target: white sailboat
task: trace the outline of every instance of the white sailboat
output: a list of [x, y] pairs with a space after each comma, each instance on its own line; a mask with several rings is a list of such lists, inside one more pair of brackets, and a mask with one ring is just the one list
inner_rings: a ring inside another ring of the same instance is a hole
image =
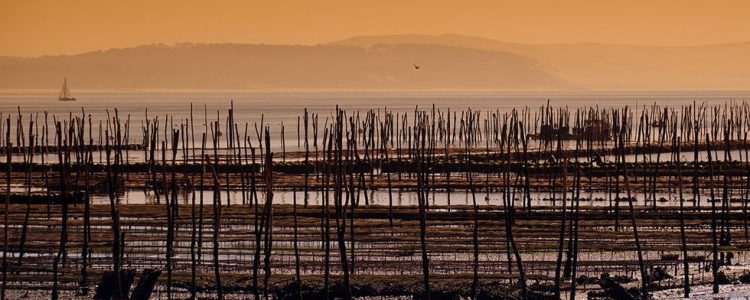
[[65, 78], [64, 81], [62, 88], [59, 95], [59, 101], [74, 101], [77, 99], [71, 95], [67, 85], [67, 78]]

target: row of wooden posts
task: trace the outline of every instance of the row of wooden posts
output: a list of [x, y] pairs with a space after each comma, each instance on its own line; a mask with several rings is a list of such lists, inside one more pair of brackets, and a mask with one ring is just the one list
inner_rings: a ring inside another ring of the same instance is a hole
[[[580, 197], [583, 181], [581, 160], [589, 161], [597, 153], [612, 153], [616, 169], [614, 191], [620, 199], [619, 180], [623, 180], [641, 274], [642, 294], [647, 297], [646, 272], [640, 247], [626, 154], [635, 147], [646, 161], [660, 163], [660, 149], [668, 148], [678, 168], [682, 167], [682, 146], [693, 144], [693, 196], [699, 203], [701, 197], [698, 174], [700, 145], [706, 147], [708, 157], [713, 241], [713, 271], [715, 279], [718, 268], [718, 246], [729, 243], [728, 209], [728, 183], [733, 180], [725, 171], [714, 168], [718, 148], [724, 149], [724, 161], [733, 160], [731, 149], [740, 149], [739, 160], [747, 163], [748, 105], [731, 103], [719, 108], [700, 105], [672, 108], [654, 106], [642, 110], [637, 119], [629, 108], [611, 109], [586, 108], [573, 111], [544, 106], [532, 116], [531, 108], [502, 112], [462, 111], [459, 120], [457, 112], [415, 109], [410, 123], [408, 114], [367, 112], [364, 118], [337, 108], [321, 127], [318, 114], [303, 113], [298, 120], [298, 148], [304, 148], [304, 163], [323, 161], [323, 168], [304, 173], [303, 205], [308, 205], [309, 180], [320, 180], [325, 191], [321, 210], [321, 227], [325, 250], [324, 292], [329, 290], [331, 249], [330, 232], [333, 223], [347, 298], [352, 298], [349, 280], [354, 261], [347, 247], [355, 246], [354, 210], [360, 205], [357, 190], [367, 189], [367, 175], [352, 168], [354, 164], [396, 160], [413, 162], [417, 169], [408, 175], [415, 178], [420, 220], [420, 242], [425, 299], [430, 297], [430, 259], [426, 237], [430, 195], [435, 174], [431, 167], [438, 161], [459, 158], [465, 166], [474, 212], [472, 297], [476, 296], [478, 281], [478, 220], [477, 184], [472, 167], [483, 155], [486, 160], [499, 158], [506, 171], [502, 172], [503, 188], [503, 201], [508, 249], [508, 270], [516, 269], [519, 275], [518, 284], [524, 297], [528, 294], [522, 259], [513, 237], [515, 187], [519, 188], [525, 209], [531, 209], [530, 175], [523, 172], [514, 178], [508, 168], [514, 156], [526, 165], [530, 152], [547, 153], [551, 164], [562, 165], [563, 174], [554, 174], [562, 183], [562, 212], [554, 291], [559, 297], [564, 285], [561, 273], [563, 253], [571, 262], [573, 279], [576, 271]], [[8, 207], [11, 195], [13, 153], [20, 153], [26, 166], [25, 185], [30, 195], [35, 155], [40, 155], [42, 165], [49, 149], [56, 151], [61, 201], [61, 225], [59, 246], [53, 265], [52, 299], [59, 299], [58, 268], [66, 266], [68, 231], [68, 206], [72, 198], [81, 196], [85, 199], [84, 238], [81, 254], [81, 288], [88, 291], [89, 209], [95, 152], [104, 156], [105, 175], [112, 220], [112, 272], [116, 284], [121, 284], [122, 234], [119, 222], [119, 191], [123, 189], [123, 167], [129, 164], [131, 150], [142, 149], [149, 171], [151, 189], [158, 203], [163, 203], [167, 212], [166, 293], [171, 299], [173, 291], [172, 261], [179, 188], [213, 188], [213, 223], [212, 252], [217, 298], [223, 297], [219, 260], [219, 249], [223, 179], [229, 197], [229, 173], [219, 175], [216, 166], [230, 164], [255, 164], [259, 156], [261, 169], [252, 168], [252, 173], [240, 172], [243, 203], [250, 203], [255, 215], [255, 249], [252, 268], [252, 290], [257, 298], [268, 296], [273, 238], [274, 160], [270, 125], [255, 124], [256, 141], [248, 135], [249, 124], [245, 123], [243, 135], [230, 107], [225, 122], [209, 121], [206, 112], [204, 129], [197, 140], [193, 114], [177, 122], [147, 118], [142, 128], [143, 142], [135, 148], [130, 145], [130, 115], [123, 121], [117, 111], [99, 124], [99, 142], [95, 143], [92, 117], [83, 113], [64, 120], [53, 117], [53, 127], [49, 126], [46, 112], [40, 132], [37, 114], [29, 118], [26, 127], [19, 108], [15, 126], [11, 126], [11, 116], [4, 118], [4, 151], [6, 155], [6, 200], [5, 205], [2, 298], [5, 298], [8, 263]], [[607, 120], [611, 140], [596, 138], [591, 130], [588, 134], [537, 136], [535, 150], [531, 136], [543, 126], [584, 128], [589, 120]], [[193, 194], [191, 204], [192, 221], [191, 236], [192, 282], [196, 286], [196, 256], [201, 250], [204, 199]], [[22, 263], [30, 208], [28, 203], [19, 247], [18, 263]], [[717, 208], [713, 180], [724, 172], [721, 208]], [[685, 284], [685, 296], [689, 294], [687, 259], [683, 219], [681, 219]], [[202, 173], [177, 174], [177, 163], [201, 165]], [[657, 172], [655, 168], [650, 196], [655, 207]], [[296, 281], [301, 290], [295, 225]], [[287, 158], [283, 125], [281, 131], [281, 161]], [[613, 206], [617, 216], [614, 230], [620, 230], [619, 200]], [[126, 299], [121, 287], [115, 287], [113, 299]], [[57, 180], [44, 168], [44, 183]], [[570, 298], [575, 298], [576, 281], [570, 280]], [[678, 181], [682, 192], [683, 172], [681, 168]], [[568, 164], [574, 166], [571, 185]], [[389, 187], [389, 209], [394, 206]], [[386, 173], [387, 181], [391, 187], [391, 173]], [[266, 196], [262, 202], [259, 198], [259, 191]], [[445, 177], [450, 187], [451, 173]], [[255, 182], [261, 178], [263, 190]], [[196, 289], [191, 289], [191, 297], [196, 297]], [[12, 128], [17, 136], [13, 143]], [[309, 137], [312, 126], [312, 144]]]

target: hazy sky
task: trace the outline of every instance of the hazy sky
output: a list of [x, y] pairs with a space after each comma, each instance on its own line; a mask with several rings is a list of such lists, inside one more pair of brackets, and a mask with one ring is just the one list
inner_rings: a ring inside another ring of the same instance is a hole
[[127, 1], [77, 0], [0, 0], [0, 55], [29, 56], [78, 53], [93, 50], [153, 43], [206, 42], [317, 44], [359, 35], [401, 34], [405, 33], [434, 34], [452, 33], [479, 36], [510, 42], [531, 43], [556, 43], [589, 42], [656, 45], [687, 45], [750, 41], [750, 1], [644, 0], [613, 1], [597, 0], [550, 0], [488, 1], [329, 0], [213, 1], [133, 0]]

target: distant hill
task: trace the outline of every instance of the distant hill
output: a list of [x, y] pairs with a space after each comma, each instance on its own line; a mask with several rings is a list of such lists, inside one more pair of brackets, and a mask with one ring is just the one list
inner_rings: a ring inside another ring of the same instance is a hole
[[418, 44], [423, 45], [440, 45], [512, 53], [534, 59], [543, 69], [561, 80], [586, 89], [603, 90], [748, 90], [750, 86], [750, 43], [739, 43], [678, 47], [664, 47], [586, 43], [568, 44], [519, 44], [502, 42], [483, 38], [448, 34], [436, 36], [417, 35], [361, 36], [331, 43], [331, 45], [357, 46], [365, 48], [386, 45]]
[[750, 43], [742, 43], [681, 47], [661, 47], [586, 43], [572, 44], [520, 44], [460, 35], [390, 35], [386, 36], [363, 36], [315, 46], [234, 44], [198, 44], [152, 45], [92, 52], [77, 55], [51, 56], [32, 58], [0, 57], [0, 89], [53, 89], [59, 86], [63, 77], [68, 77], [73, 90], [88, 89], [355, 89], [374, 90], [395, 89], [506, 90], [510, 91], [623, 90], [748, 90], [750, 86]]
[[[0, 57], [0, 89], [58, 88], [65, 76], [73, 89], [303, 89], [476, 89], [511, 90], [549, 90], [572, 89], [576, 87], [549, 73], [533, 59], [521, 55], [490, 49], [433, 44], [401, 43], [366, 47], [341, 45], [298, 46], [231, 44], [180, 44], [172, 46], [154, 45], [91, 52], [78, 55], [48, 56], [33, 58]], [[420, 69], [414, 69], [413, 64], [419, 65]]]

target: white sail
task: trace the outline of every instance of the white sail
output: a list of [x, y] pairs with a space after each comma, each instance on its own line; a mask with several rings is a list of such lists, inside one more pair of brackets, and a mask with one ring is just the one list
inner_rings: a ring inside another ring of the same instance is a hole
[[64, 99], [66, 98], [67, 90], [67, 79], [64, 79], [64, 84], [63, 82], [62, 88], [59, 95], [59, 99]]
[[71, 96], [70, 92], [67, 86], [67, 78], [65, 78], [63, 84], [62, 88], [59, 95], [59, 100], [64, 101], [68, 101], [75, 100], [75, 98]]

